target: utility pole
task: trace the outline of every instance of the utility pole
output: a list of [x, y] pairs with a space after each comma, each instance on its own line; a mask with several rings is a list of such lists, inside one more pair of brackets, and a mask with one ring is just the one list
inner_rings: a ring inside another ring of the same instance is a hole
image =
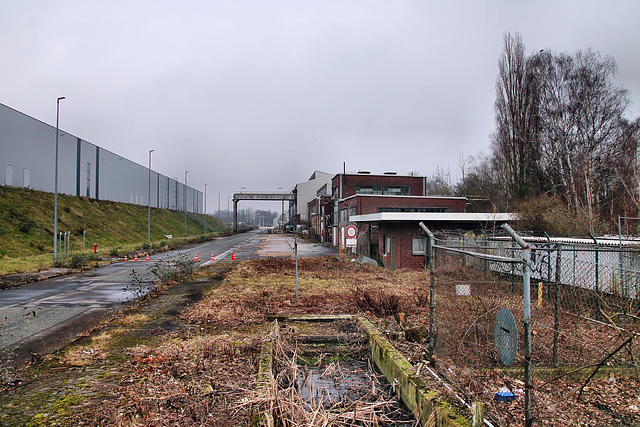
[[189, 172], [188, 169], [185, 173], [184, 193], [183, 197], [184, 203], [183, 209], [184, 207], [184, 239], [186, 242], [187, 238], [187, 176]]
[[55, 166], [54, 189], [54, 264], [57, 263], [57, 243], [58, 233], [57, 229], [58, 221], [57, 215], [58, 207], [58, 149], [59, 127], [59, 106], [60, 100], [66, 99], [64, 97], [57, 98], [56, 119], [56, 126], [55, 149]]
[[150, 215], [151, 201], [150, 197], [151, 185], [151, 153], [155, 150], [151, 149], [153, 150], [149, 150], [148, 174], [148, 247], [150, 247]]

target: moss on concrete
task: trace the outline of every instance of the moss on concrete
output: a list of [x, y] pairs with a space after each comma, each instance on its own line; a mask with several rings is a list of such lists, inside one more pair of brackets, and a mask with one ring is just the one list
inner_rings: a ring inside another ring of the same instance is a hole
[[401, 355], [385, 337], [364, 317], [359, 317], [358, 320], [369, 336], [372, 357], [378, 367], [392, 386], [399, 387], [399, 395], [404, 403], [416, 416], [420, 421], [421, 425], [426, 425], [433, 422], [435, 414], [435, 423], [436, 427], [470, 426], [469, 421], [454, 410], [449, 403], [437, 400], [435, 392], [428, 390], [424, 382], [415, 376], [413, 367], [405, 357]]

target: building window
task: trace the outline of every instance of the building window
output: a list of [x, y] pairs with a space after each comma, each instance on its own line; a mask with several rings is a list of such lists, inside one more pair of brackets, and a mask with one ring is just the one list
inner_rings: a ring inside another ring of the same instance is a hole
[[378, 195], [382, 195], [382, 187], [380, 186], [356, 186], [356, 194], [361, 194]]
[[5, 185], [8, 186], [12, 186], [13, 184], [13, 166], [11, 165], [6, 164], [5, 167]]
[[29, 188], [30, 186], [30, 169], [24, 168], [23, 171], [23, 185], [25, 188]]
[[383, 194], [388, 195], [393, 195], [406, 196], [410, 195], [410, 187], [408, 186], [385, 186], [383, 190]]
[[388, 212], [412, 212], [425, 213], [442, 212], [446, 212], [448, 209], [441, 207], [434, 207], [418, 208], [408, 207], [404, 208], [400, 207], [381, 207], [377, 208], [377, 213]]
[[412, 241], [413, 255], [426, 255], [426, 237], [424, 236], [413, 236]]

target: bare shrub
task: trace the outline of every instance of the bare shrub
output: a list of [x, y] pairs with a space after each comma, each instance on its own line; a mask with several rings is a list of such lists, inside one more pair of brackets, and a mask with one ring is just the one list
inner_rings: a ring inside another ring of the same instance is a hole
[[388, 292], [381, 288], [367, 288], [363, 289], [359, 287], [355, 287], [353, 294], [353, 299], [357, 307], [363, 311], [370, 311], [379, 317], [383, 317], [397, 314], [400, 310], [400, 305], [401, 299], [398, 295]]

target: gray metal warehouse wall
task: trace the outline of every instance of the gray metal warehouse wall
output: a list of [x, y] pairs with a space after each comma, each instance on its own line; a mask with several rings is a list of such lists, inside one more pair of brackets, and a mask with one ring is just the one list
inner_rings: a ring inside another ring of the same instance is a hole
[[[143, 205], [148, 205], [148, 168], [144, 166], [83, 140], [60, 129], [58, 140], [58, 189], [59, 193]], [[0, 179], [0, 184], [10, 186], [22, 187], [54, 193], [55, 127], [28, 116], [0, 103]], [[203, 193], [191, 187], [185, 188], [184, 184], [152, 170], [151, 179], [151, 206], [179, 210], [184, 210], [184, 196], [186, 192], [186, 209], [190, 212], [203, 212]]]

